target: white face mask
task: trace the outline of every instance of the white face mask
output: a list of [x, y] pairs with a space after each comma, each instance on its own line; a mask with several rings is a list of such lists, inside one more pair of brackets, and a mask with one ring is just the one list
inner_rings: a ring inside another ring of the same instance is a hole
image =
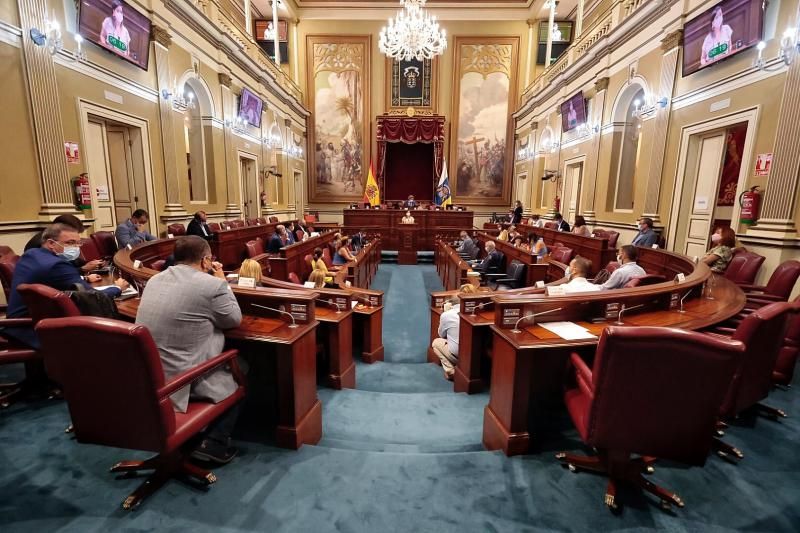
[[715, 233], [711, 235], [711, 241], [716, 244], [717, 243], [721, 240], [721, 234]]
[[572, 273], [570, 265], [565, 268], [565, 277], [569, 279], [571, 279]]

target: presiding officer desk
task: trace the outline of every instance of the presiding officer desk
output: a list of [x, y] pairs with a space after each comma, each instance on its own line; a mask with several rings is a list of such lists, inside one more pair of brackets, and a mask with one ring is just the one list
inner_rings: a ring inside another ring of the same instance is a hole
[[[456, 391], [473, 392], [480, 389], [479, 371], [486, 346], [491, 345], [491, 375], [490, 400], [484, 414], [483, 443], [488, 450], [502, 450], [508, 455], [528, 453], [532, 446], [546, 440], [552, 413], [559, 409], [568, 366], [567, 361], [572, 351], [593, 352], [602, 329], [616, 323], [621, 310], [623, 326], [660, 326], [699, 330], [723, 321], [738, 313], [745, 306], [745, 296], [740, 288], [723, 277], [714, 275], [704, 263], [695, 264], [687, 257], [660, 249], [639, 248], [639, 264], [650, 274], [662, 274], [668, 282], [631, 288], [546, 297], [540, 289], [528, 288], [499, 292], [482, 292], [472, 295], [461, 295], [459, 347], [459, 357], [454, 386]], [[540, 323], [569, 321], [585, 328], [596, 337], [580, 340], [566, 340], [544, 328]], [[432, 338], [435, 334], [433, 319], [450, 292], [432, 293]], [[686, 277], [681, 283], [674, 280], [678, 272]], [[550, 311], [539, 317], [529, 316]], [[705, 297], [711, 292], [713, 299]]]
[[[384, 248], [390, 250], [399, 250], [401, 246], [401, 230], [403, 226], [401, 220], [405, 214], [405, 209], [357, 209], [343, 209], [343, 233], [349, 234], [361, 231], [380, 235]], [[428, 210], [419, 209], [411, 211], [415, 221], [416, 235], [416, 246], [418, 251], [435, 251], [436, 234], [451, 233], [455, 235], [462, 230], [471, 230], [473, 226], [473, 211], [439, 210]]]

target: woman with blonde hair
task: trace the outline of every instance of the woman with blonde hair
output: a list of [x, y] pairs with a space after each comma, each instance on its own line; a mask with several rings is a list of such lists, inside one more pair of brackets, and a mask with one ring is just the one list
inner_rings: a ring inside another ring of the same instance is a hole
[[459, 293], [464, 294], [473, 294], [478, 292], [477, 288], [472, 284], [470, 283], [464, 283], [466, 284], [462, 284], [459, 288]]
[[252, 259], [245, 259], [242, 263], [239, 272], [239, 278], [251, 278], [255, 280], [256, 286], [260, 285], [262, 274], [262, 268], [260, 263]]
[[322, 270], [316, 269], [311, 272], [309, 276], [308, 281], [314, 284], [314, 288], [322, 288], [325, 286], [326, 278], [325, 274]]

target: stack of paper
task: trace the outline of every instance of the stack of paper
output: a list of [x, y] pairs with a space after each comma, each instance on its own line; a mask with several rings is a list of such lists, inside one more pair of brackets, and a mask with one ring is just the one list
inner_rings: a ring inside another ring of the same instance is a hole
[[537, 324], [545, 329], [554, 333], [563, 339], [568, 340], [579, 340], [596, 338], [596, 336], [587, 330], [587, 329], [572, 322], [564, 321], [560, 322], [550, 322]]

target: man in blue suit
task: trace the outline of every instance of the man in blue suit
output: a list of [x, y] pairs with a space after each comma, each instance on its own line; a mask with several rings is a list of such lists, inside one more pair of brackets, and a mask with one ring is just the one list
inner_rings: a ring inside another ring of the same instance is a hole
[[116, 230], [115, 235], [119, 249], [122, 249], [129, 245], [133, 247], [145, 242], [154, 240], [157, 238], [145, 230], [145, 226], [149, 219], [148, 213], [142, 209], [137, 209], [132, 214], [131, 218], [119, 225]]
[[[74, 290], [76, 283], [91, 291], [91, 287], [81, 275], [79, 269], [69, 262], [79, 256], [81, 243], [80, 234], [73, 228], [63, 224], [54, 224], [43, 230], [41, 247], [28, 249], [19, 260], [14, 270], [7, 312], [7, 318], [20, 318], [28, 316], [28, 309], [16, 288], [21, 284], [43, 284], [58, 290]], [[39, 342], [32, 328], [17, 327], [4, 329], [4, 333], [35, 348], [39, 348]], [[120, 278], [113, 283], [117, 286], [106, 289], [106, 295], [117, 297], [129, 284]]]

